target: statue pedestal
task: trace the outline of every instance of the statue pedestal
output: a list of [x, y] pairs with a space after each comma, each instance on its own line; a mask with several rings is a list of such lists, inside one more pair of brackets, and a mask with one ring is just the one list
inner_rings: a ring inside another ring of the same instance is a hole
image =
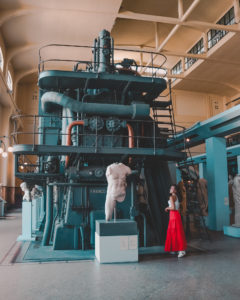
[[223, 229], [225, 235], [237, 238], [240, 238], [240, 226], [224, 226]]
[[36, 239], [33, 237], [32, 236], [32, 204], [31, 202], [23, 201], [22, 204], [22, 235], [20, 235], [17, 239], [17, 241], [31, 241]]
[[137, 225], [135, 221], [127, 220], [118, 220], [114, 221], [96, 220], [95, 245], [95, 255], [97, 259], [100, 263], [108, 263], [131, 262], [138, 262], [138, 240]]

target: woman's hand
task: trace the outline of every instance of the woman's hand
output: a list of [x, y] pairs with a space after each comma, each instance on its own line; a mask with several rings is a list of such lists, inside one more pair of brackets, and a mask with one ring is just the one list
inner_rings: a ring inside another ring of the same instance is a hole
[[166, 207], [165, 210], [165, 212], [168, 212], [169, 208], [170, 207]]

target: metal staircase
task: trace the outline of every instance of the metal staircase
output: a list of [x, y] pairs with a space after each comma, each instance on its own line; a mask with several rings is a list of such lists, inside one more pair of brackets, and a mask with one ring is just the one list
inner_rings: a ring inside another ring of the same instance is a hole
[[175, 124], [173, 108], [172, 103], [171, 82], [169, 79], [168, 84], [169, 91], [168, 95], [164, 96], [159, 96], [165, 98], [169, 97], [169, 99], [162, 101], [155, 100], [152, 105], [153, 117], [155, 122], [159, 129], [160, 133], [160, 134], [165, 135], [170, 138], [174, 137], [176, 133], [176, 128]]

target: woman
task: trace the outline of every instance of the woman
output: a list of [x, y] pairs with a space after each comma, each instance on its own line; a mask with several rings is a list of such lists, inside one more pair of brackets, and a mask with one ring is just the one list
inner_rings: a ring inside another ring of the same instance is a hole
[[169, 222], [167, 232], [167, 236], [165, 244], [165, 251], [170, 252], [178, 252], [178, 258], [182, 257], [186, 255], [186, 245], [187, 247], [185, 235], [182, 223], [180, 214], [178, 210], [180, 205], [179, 202], [177, 195], [177, 189], [176, 185], [172, 185], [170, 188], [170, 197], [169, 202], [168, 200], [169, 206], [164, 210], [167, 211], [165, 212], [170, 211]]

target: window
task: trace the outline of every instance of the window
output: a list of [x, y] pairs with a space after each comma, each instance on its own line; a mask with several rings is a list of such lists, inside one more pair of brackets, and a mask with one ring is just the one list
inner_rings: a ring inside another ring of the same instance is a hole
[[182, 71], [182, 64], [181, 60], [172, 68], [171, 73], [174, 74], [180, 74]]
[[0, 67], [3, 72], [4, 60], [2, 50], [0, 47]]
[[[196, 54], [200, 54], [204, 52], [204, 47], [203, 38], [201, 38], [191, 49], [188, 53]], [[197, 60], [197, 58], [185, 58], [185, 68], [186, 70], [192, 66]]]
[[[210, 29], [212, 30], [208, 31], [208, 49], [212, 48], [212, 47], [220, 41], [228, 32], [229, 31], [220, 30], [216, 30]], [[234, 10], [233, 6], [217, 23], [217, 24], [224, 25], [231, 25], [235, 23]]]
[[13, 83], [11, 74], [9, 70], [8, 69], [7, 76], [7, 85], [11, 93], [13, 90]]

